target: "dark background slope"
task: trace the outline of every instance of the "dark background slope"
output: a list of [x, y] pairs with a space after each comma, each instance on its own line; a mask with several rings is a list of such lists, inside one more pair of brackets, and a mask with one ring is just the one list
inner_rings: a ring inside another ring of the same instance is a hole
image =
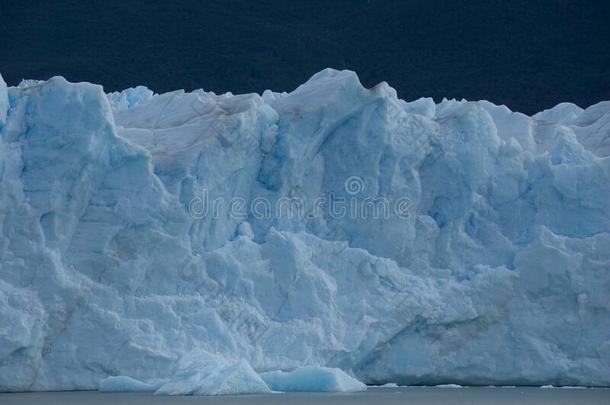
[[0, 72], [8, 83], [14, 85], [22, 78], [46, 79], [54, 75], [62, 75], [72, 81], [89, 81], [103, 84], [108, 92], [143, 83], [158, 92], [182, 88], [189, 90], [200, 87], [217, 92], [259, 92], [268, 88], [278, 91], [291, 90], [324, 67], [347, 68], [356, 71], [367, 87], [384, 80], [394, 86], [401, 97], [410, 100], [423, 96], [477, 99], [487, 99], [530, 114], [562, 101], [572, 101], [584, 107], [610, 97], [610, 1], [528, 0], [499, 1], [367, 0], [290, 1], [286, 0], [164, 0], [138, 1], [68, 0], [34, 1], [0, 0]]

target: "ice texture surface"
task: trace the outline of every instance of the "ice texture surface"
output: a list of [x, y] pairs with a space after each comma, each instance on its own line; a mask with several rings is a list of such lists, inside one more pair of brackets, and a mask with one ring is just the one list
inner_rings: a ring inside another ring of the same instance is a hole
[[169, 380], [164, 382], [154, 394], [159, 395], [226, 395], [249, 394], [268, 393], [272, 391], [245, 360], [231, 361], [201, 350], [188, 353], [181, 359], [174, 374]]
[[7, 89], [7, 86], [0, 74], [0, 131], [5, 124], [9, 105]]
[[226, 395], [270, 393], [271, 391], [263, 379], [252, 368], [245, 360], [232, 361], [224, 358], [201, 350], [194, 350], [184, 355], [177, 365], [171, 377], [144, 382], [127, 376], [114, 376], [105, 378], [100, 381], [98, 389], [103, 392], [153, 392], [157, 395]]
[[[145, 383], [166, 382], [159, 393], [227, 393], [263, 389], [257, 374], [314, 365], [338, 368], [366, 383], [518, 385], [610, 385], [610, 103], [603, 102], [583, 110], [567, 103], [532, 117], [486, 102], [423, 99], [405, 103], [385, 82], [365, 90], [354, 72], [326, 69], [292, 92], [236, 95], [178, 91], [157, 95], [142, 87], [107, 96], [99, 85], [68, 82], [60, 77], [8, 87], [0, 80], [0, 390], [52, 390], [97, 389], [100, 381], [109, 376], [126, 376]], [[320, 203], [320, 195], [375, 210], [375, 202], [390, 201], [389, 215], [365, 215]], [[282, 215], [264, 210], [297, 200], [306, 215]], [[238, 213], [225, 203], [206, 210], [210, 201], [231, 201], [251, 209]]]
[[263, 373], [261, 377], [273, 391], [290, 392], [354, 392], [366, 390], [366, 385], [343, 372], [341, 369], [335, 368], [309, 366], [298, 368], [288, 372], [278, 371], [274, 371]]
[[99, 391], [106, 392], [153, 392], [158, 388], [154, 384], [150, 384], [139, 381], [127, 376], [113, 376], [102, 379], [99, 383]]

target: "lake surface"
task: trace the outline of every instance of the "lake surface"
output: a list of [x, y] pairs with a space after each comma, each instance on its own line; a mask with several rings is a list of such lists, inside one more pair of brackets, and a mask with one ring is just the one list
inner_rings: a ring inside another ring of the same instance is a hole
[[82, 392], [0, 393], [0, 405], [24, 405], [28, 404], [45, 405], [75, 405], [79, 404], [104, 405], [113, 405], [134, 404], [138, 405], [161, 404], [165, 405], [180, 404], [211, 404], [226, 405], [239, 404], [252, 405], [285, 404], [295, 405], [308, 404], [328, 404], [333, 405], [356, 404], [371, 404], [388, 405], [395, 404], [424, 405], [440, 404], [497, 405], [506, 404], [515, 405], [529, 404], [578, 405], [601, 404], [606, 405], [610, 404], [610, 389], [570, 389], [566, 388], [544, 389], [531, 387], [503, 388], [481, 387], [449, 388], [427, 387], [410, 387], [384, 388], [376, 387], [360, 393], [300, 393], [256, 395], [201, 397], [181, 396], [177, 397], [157, 396], [146, 393], [102, 393], [94, 391]]

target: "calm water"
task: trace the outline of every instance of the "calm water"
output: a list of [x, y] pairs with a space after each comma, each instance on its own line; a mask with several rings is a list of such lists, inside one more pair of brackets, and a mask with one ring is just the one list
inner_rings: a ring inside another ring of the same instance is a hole
[[182, 404], [217, 404], [221, 405], [244, 404], [258, 405], [277, 404], [299, 405], [304, 404], [329, 404], [336, 405], [359, 404], [375, 404], [384, 405], [397, 404], [422, 405], [443, 404], [496, 405], [505, 404], [516, 405], [529, 404], [578, 405], [599, 404], [610, 405], [610, 389], [551, 389], [529, 388], [493, 388], [479, 387], [457, 388], [405, 387], [398, 388], [371, 388], [365, 392], [350, 394], [299, 393], [283, 394], [209, 397], [179, 397], [153, 396], [152, 394], [81, 392], [10, 393], [0, 394], [0, 404], [5, 405], [46, 404], [69, 405], [85, 404], [98, 405], [107, 404], [111, 405], [134, 404], [138, 405], [161, 404], [165, 405]]

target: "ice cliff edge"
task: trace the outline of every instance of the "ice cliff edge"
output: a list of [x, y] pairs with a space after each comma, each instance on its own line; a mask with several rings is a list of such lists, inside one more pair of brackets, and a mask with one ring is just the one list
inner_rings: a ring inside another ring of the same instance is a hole
[[60, 77], [8, 87], [0, 81], [0, 390], [96, 389], [103, 377], [125, 375], [141, 381], [168, 378], [187, 353], [202, 350], [232, 361], [244, 360], [257, 372], [316, 365], [341, 368], [366, 383], [610, 385], [610, 101], [584, 109], [565, 103], [531, 117], [485, 102], [421, 99], [407, 104], [385, 83], [366, 90], [353, 72], [326, 69], [292, 92], [237, 95], [179, 91], [157, 95], [143, 87], [107, 95], [99, 85], [70, 83]]

